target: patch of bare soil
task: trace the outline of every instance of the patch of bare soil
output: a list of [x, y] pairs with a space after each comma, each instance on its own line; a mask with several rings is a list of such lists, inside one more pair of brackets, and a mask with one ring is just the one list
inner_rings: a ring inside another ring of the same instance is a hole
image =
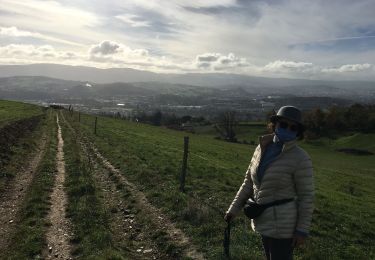
[[72, 236], [71, 233], [71, 223], [66, 217], [66, 213], [67, 197], [64, 190], [65, 174], [65, 167], [63, 147], [64, 143], [58, 117], [57, 115], [58, 135], [57, 167], [55, 183], [51, 196], [51, 207], [48, 217], [47, 215], [48, 220], [51, 224], [46, 234], [48, 249], [43, 251], [42, 255], [46, 259], [71, 259], [71, 248], [69, 241]]
[[[137, 208], [145, 212], [145, 214], [149, 216], [149, 220], [154, 222], [153, 224], [160, 230], [165, 231], [168, 235], [170, 240], [180, 248], [183, 250], [183, 255], [190, 258], [195, 259], [204, 259], [203, 254], [198, 251], [181, 229], [177, 228], [174, 223], [157, 208], [150, 203], [143, 192], [139, 191], [135, 185], [127, 180], [121, 172], [117, 169], [103, 156], [100, 153], [91, 143], [91, 149], [98, 158], [109, 171], [118, 179], [120, 183], [126, 186], [127, 190], [129, 190], [137, 205]], [[122, 208], [123, 212], [127, 208]], [[126, 211], [125, 214], [129, 214]], [[134, 227], [128, 224], [129, 226]]]
[[35, 153], [31, 158], [29, 162], [20, 170], [18, 174], [13, 177], [7, 184], [5, 188], [2, 192], [0, 198], [0, 255], [3, 250], [8, 246], [13, 233], [18, 222], [19, 214], [19, 209], [23, 201], [24, 201], [25, 195], [32, 181], [38, 166], [44, 154], [47, 141], [45, 133], [41, 138], [39, 144]]

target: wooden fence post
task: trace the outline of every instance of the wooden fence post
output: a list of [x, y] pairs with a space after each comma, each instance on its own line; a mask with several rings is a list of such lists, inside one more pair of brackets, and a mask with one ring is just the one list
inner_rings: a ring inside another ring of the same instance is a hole
[[182, 166], [181, 174], [180, 179], [180, 191], [183, 192], [185, 191], [185, 181], [187, 165], [188, 153], [189, 138], [190, 137], [186, 136], [184, 138], [184, 150]]
[[97, 132], [97, 117], [95, 117], [95, 122], [94, 131], [95, 136]]

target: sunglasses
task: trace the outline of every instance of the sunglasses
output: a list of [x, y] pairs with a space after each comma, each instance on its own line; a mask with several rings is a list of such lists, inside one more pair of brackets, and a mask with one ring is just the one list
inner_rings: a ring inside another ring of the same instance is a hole
[[299, 130], [299, 126], [295, 124], [290, 124], [284, 121], [279, 121], [278, 124], [279, 122], [279, 127], [285, 129], [290, 128], [288, 129], [294, 132], [297, 132]]

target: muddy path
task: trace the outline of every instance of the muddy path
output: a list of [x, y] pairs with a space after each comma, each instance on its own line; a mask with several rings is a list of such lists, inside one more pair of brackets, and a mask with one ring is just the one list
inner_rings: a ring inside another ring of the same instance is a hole
[[47, 218], [51, 225], [46, 234], [46, 239], [48, 248], [43, 250], [42, 256], [46, 259], [71, 259], [71, 248], [69, 241], [72, 236], [72, 227], [70, 222], [66, 216], [66, 206], [68, 202], [64, 189], [65, 175], [65, 170], [64, 153], [63, 149], [64, 143], [58, 115], [56, 121], [58, 128], [58, 145], [56, 162], [57, 174], [56, 172], [55, 182], [51, 196], [51, 208]]
[[175, 224], [165, 215], [161, 211], [161, 210], [152, 205], [147, 199], [144, 193], [140, 191], [134, 184], [127, 180], [125, 176], [108, 161], [97, 149], [91, 142], [87, 144], [92, 152], [99, 160], [107, 170], [109, 170], [112, 179], [116, 180], [118, 186], [119, 186], [123, 189], [125, 188], [130, 194], [138, 210], [143, 211], [143, 215], [148, 216], [148, 220], [151, 221], [157, 230], [165, 232], [168, 236], [168, 239], [173, 242], [176, 246], [182, 250], [182, 256], [187, 257], [193, 259], [205, 259], [202, 253], [200, 253], [181, 229], [177, 228]]
[[0, 255], [9, 244], [19, 219], [19, 211], [29, 187], [32, 182], [38, 167], [43, 157], [46, 150], [46, 145], [48, 142], [47, 134], [43, 133], [39, 142], [36, 150], [29, 160], [20, 170], [11, 181], [8, 182], [0, 197]]

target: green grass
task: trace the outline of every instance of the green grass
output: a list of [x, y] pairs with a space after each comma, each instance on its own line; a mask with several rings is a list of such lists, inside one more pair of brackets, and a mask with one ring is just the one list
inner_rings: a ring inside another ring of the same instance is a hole
[[35, 116], [41, 115], [43, 112], [43, 108], [35, 105], [18, 102], [12, 101], [0, 100], [0, 128], [12, 122], [23, 119]]
[[16, 175], [17, 171], [12, 168], [20, 168], [20, 166], [24, 160], [20, 159], [30, 154], [33, 143], [30, 137], [34, 130], [38, 125], [41, 119], [45, 114], [45, 110], [40, 107], [33, 105], [17, 102], [0, 100], [0, 180], [0, 194], [8, 181]]
[[333, 146], [337, 148], [352, 148], [368, 150], [369, 151], [375, 153], [375, 135], [373, 134], [367, 134], [357, 133], [349, 136], [343, 137], [342, 137], [334, 141]]
[[[239, 124], [235, 129], [236, 137], [239, 143], [240, 142], [254, 143], [257, 144], [258, 142], [258, 137], [260, 136], [268, 133], [265, 123], [264, 124], [260, 123], [247, 123], [245, 124]], [[194, 128], [194, 130], [197, 134], [202, 135], [209, 137], [215, 136], [219, 137], [220, 135], [215, 128], [211, 125], [207, 125], [203, 126], [199, 126]]]
[[68, 216], [72, 221], [74, 228], [74, 236], [72, 239], [74, 246], [73, 257], [79, 259], [124, 259], [114, 247], [110, 231], [108, 214], [100, 198], [100, 193], [95, 183], [90, 169], [88, 157], [82, 151], [79, 144], [80, 136], [71, 131], [64, 122], [60, 114], [60, 124], [62, 128], [62, 132], [64, 141], [64, 155], [67, 175], [65, 184], [69, 201], [67, 210]]
[[[101, 152], [133, 182], [141, 188], [151, 202], [160, 208], [188, 234], [196, 245], [211, 259], [222, 258], [222, 241], [224, 226], [223, 213], [228, 207], [243, 180], [244, 174], [252, 155], [255, 146], [236, 144], [215, 140], [207, 134], [190, 134], [190, 148], [186, 189], [186, 195], [178, 192], [178, 182], [183, 150], [183, 136], [188, 134], [167, 129], [102, 117], [98, 117], [98, 128], [97, 135], [93, 134], [94, 117], [81, 114], [81, 123], [78, 127], [76, 114], [74, 126], [80, 129], [95, 142]], [[312, 157], [315, 172], [316, 196], [311, 238], [306, 248], [297, 250], [295, 259], [370, 259], [375, 257], [375, 253], [372, 245], [375, 234], [375, 192], [373, 188], [375, 181], [373, 165], [374, 156], [358, 156], [339, 153], [327, 142], [300, 143]], [[263, 254], [259, 237], [250, 230], [249, 221], [240, 216], [234, 223], [232, 246], [233, 259], [261, 259]], [[256, 129], [254, 135], [264, 130]]]
[[[9, 248], [5, 254], [6, 255], [5, 259], [31, 259], [40, 254], [42, 249], [46, 244], [44, 236], [48, 224], [45, 219], [50, 206], [49, 197], [54, 181], [56, 162], [55, 160], [56, 156], [57, 143], [56, 136], [56, 128], [53, 113], [51, 110], [46, 119], [36, 131], [35, 135], [41, 135], [41, 132], [47, 131], [48, 138], [45, 155], [38, 167], [33, 180], [26, 194], [25, 199], [20, 210], [20, 219], [15, 233]], [[21, 152], [17, 155], [20, 156]], [[36, 141], [40, 139], [35, 139]]]

